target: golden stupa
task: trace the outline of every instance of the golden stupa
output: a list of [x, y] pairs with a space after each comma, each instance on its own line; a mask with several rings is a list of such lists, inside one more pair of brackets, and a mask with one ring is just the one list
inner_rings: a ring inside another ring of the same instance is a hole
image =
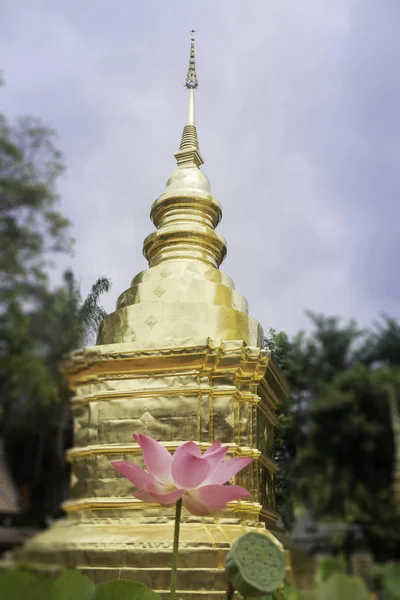
[[272, 458], [276, 407], [287, 391], [285, 382], [264, 347], [263, 329], [248, 313], [247, 301], [234, 287], [233, 281], [218, 269], [226, 254], [226, 240], [214, 230], [221, 219], [221, 205], [212, 195], [208, 177], [199, 169], [203, 162], [199, 149], [195, 118], [195, 90], [198, 85], [195, 67], [193, 31], [186, 84], [189, 96], [186, 122], [179, 150], [175, 154], [177, 165], [168, 179], [165, 190], [150, 209], [156, 230], [145, 239], [143, 251], [150, 267], [134, 277], [128, 290], [119, 297], [115, 311], [102, 321], [96, 346], [73, 353], [64, 366], [73, 397], [75, 444], [68, 454], [72, 467], [70, 498], [63, 506], [68, 516], [26, 544], [16, 557], [37, 569], [48, 570], [61, 566], [77, 567], [97, 583], [125, 577], [143, 582], [163, 596], [169, 595], [174, 510], [142, 502], [132, 497], [130, 484], [111, 466], [111, 461], [127, 459], [143, 465], [140, 449], [132, 438], [133, 432], [145, 433], [160, 441], [172, 452], [184, 441], [195, 440], [206, 450], [216, 439], [230, 446], [230, 455], [251, 456], [254, 462], [236, 476], [236, 482], [251, 491], [250, 500], [230, 503], [229, 508], [209, 518], [196, 517], [183, 510], [178, 567], [178, 598], [225, 597], [224, 557], [232, 542], [245, 531], [257, 529], [271, 536], [279, 518], [274, 509], [274, 474], [277, 468]]

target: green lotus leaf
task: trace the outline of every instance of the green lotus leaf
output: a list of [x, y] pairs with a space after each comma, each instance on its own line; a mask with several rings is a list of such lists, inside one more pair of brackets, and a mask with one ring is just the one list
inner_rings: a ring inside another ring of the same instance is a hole
[[17, 567], [9, 569], [0, 574], [0, 598], [6, 600], [46, 600], [51, 597], [51, 585], [52, 581], [51, 577]]
[[90, 600], [161, 600], [160, 596], [143, 584], [128, 580], [119, 580], [97, 585], [92, 595]]
[[64, 569], [52, 580], [51, 589], [51, 595], [48, 599], [55, 600], [90, 600], [94, 589], [94, 585], [88, 577], [76, 570], [68, 569]]
[[400, 600], [400, 564], [391, 563], [387, 563], [383, 568], [382, 572], [383, 578], [382, 577], [384, 592], [384, 600]]
[[317, 595], [318, 600], [369, 600], [369, 593], [363, 582], [359, 579], [340, 573], [335, 573], [318, 587], [316, 597]]

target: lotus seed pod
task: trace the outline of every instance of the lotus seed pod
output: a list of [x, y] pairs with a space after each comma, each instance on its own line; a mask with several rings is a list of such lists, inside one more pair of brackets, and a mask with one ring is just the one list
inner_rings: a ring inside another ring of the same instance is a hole
[[275, 590], [283, 583], [285, 572], [285, 561], [283, 553], [276, 544], [263, 534], [250, 532], [244, 535], [234, 542], [228, 554], [225, 566], [228, 578], [233, 588], [246, 597], [258, 597]]

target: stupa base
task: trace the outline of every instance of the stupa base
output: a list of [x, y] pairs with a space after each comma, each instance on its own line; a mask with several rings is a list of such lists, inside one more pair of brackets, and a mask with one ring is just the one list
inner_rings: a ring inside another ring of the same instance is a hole
[[[169, 597], [172, 547], [174, 522], [133, 523], [127, 519], [99, 519], [90, 523], [69, 517], [55, 523], [52, 528], [36, 536], [23, 547], [14, 553], [13, 558], [15, 562], [43, 572], [55, 572], [63, 567], [76, 568], [87, 575], [94, 583], [102, 583], [118, 579], [129, 579], [143, 583], [158, 593], [163, 598]], [[187, 517], [181, 524], [178, 566], [179, 571], [177, 597], [193, 600], [206, 597], [221, 598], [226, 596], [227, 582], [224, 567], [225, 558], [233, 541], [246, 532], [256, 530], [268, 536], [283, 550], [282, 544], [260, 523], [240, 521], [236, 519], [195, 518]], [[290, 560], [287, 555], [287, 577], [291, 578]]]

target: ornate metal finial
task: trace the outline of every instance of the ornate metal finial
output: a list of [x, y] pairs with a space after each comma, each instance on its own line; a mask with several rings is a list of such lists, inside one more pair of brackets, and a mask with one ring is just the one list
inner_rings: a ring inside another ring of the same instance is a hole
[[175, 154], [178, 167], [183, 167], [194, 166], [199, 167], [204, 162], [199, 151], [199, 145], [195, 120], [195, 95], [194, 91], [198, 86], [198, 82], [196, 74], [195, 61], [195, 47], [194, 49], [195, 40], [194, 35], [195, 31], [191, 30], [191, 45], [189, 66], [185, 86], [189, 90], [187, 111], [186, 118], [186, 123], [183, 131], [179, 150]]
[[195, 60], [195, 37], [194, 39], [195, 30], [191, 29], [191, 44], [190, 55], [189, 66], [186, 80], [185, 87], [189, 89], [196, 89], [198, 86], [198, 82], [196, 73]]

